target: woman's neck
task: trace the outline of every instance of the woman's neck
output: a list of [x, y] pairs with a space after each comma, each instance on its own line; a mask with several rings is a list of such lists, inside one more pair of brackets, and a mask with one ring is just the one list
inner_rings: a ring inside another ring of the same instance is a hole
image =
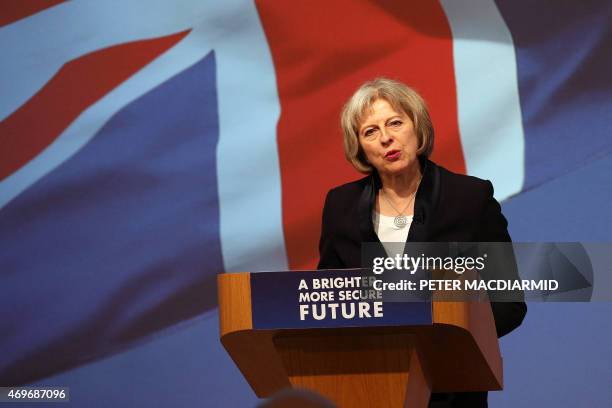
[[382, 184], [382, 189], [386, 195], [396, 198], [405, 198], [409, 197], [413, 194], [415, 194], [421, 179], [422, 175], [421, 169], [418, 161], [412, 168], [399, 174], [379, 174]]

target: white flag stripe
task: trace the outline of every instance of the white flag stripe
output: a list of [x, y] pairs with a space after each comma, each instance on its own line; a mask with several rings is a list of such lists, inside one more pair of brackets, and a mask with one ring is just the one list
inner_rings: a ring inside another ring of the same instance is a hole
[[217, 77], [219, 96], [220, 138], [217, 154], [217, 165], [219, 189], [221, 237], [223, 257], [226, 271], [284, 270], [288, 268], [282, 221], [281, 181], [276, 129], [280, 111], [273, 61], [254, 2], [244, 8], [226, 26], [234, 26], [229, 34], [222, 36], [215, 45], [218, 66]]
[[518, 86], [515, 50], [510, 33], [493, 0], [476, 0], [468, 1], [442, 0], [442, 5], [448, 18], [453, 36], [454, 63], [457, 88], [460, 135], [468, 174], [491, 180], [495, 187], [495, 195], [498, 200], [502, 200], [520, 192], [524, 182], [524, 136]]

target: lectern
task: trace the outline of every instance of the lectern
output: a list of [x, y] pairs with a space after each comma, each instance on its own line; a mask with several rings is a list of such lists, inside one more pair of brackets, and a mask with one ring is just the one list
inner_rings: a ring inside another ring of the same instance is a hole
[[498, 390], [502, 388], [502, 361], [489, 302], [441, 301], [402, 302], [377, 299], [377, 292], [363, 289], [366, 278], [362, 276], [359, 286], [350, 280], [355, 272], [341, 271], [242, 273], [219, 274], [218, 283], [221, 342], [248, 382], [259, 397], [267, 397], [286, 387], [306, 388], [325, 396], [341, 407], [427, 407], [431, 392], [449, 392]]

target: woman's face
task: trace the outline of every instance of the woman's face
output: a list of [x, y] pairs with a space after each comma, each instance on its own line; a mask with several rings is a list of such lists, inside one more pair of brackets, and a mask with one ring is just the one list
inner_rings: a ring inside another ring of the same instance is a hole
[[418, 148], [418, 140], [412, 121], [404, 111], [397, 112], [385, 99], [378, 99], [373, 103], [371, 111], [364, 118], [359, 129], [359, 141], [368, 161], [382, 176], [399, 174], [414, 166], [418, 166], [417, 152]]

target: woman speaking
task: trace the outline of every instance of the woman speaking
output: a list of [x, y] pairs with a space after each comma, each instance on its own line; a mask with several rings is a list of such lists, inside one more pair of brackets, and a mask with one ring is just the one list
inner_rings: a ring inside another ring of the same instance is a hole
[[[396, 81], [380, 78], [362, 85], [347, 102], [341, 116], [345, 156], [356, 169], [367, 176], [359, 180], [332, 189], [327, 195], [323, 211], [322, 233], [319, 246], [320, 254], [319, 269], [361, 267], [361, 244], [366, 242], [510, 242], [506, 220], [497, 201], [493, 198], [493, 187], [490, 182], [473, 177], [453, 173], [428, 160], [435, 142], [433, 127], [424, 101], [414, 90]], [[506, 335], [520, 324], [526, 312], [525, 302], [491, 303], [498, 336]], [[430, 407], [487, 407], [487, 392], [470, 393], [432, 394]]]

